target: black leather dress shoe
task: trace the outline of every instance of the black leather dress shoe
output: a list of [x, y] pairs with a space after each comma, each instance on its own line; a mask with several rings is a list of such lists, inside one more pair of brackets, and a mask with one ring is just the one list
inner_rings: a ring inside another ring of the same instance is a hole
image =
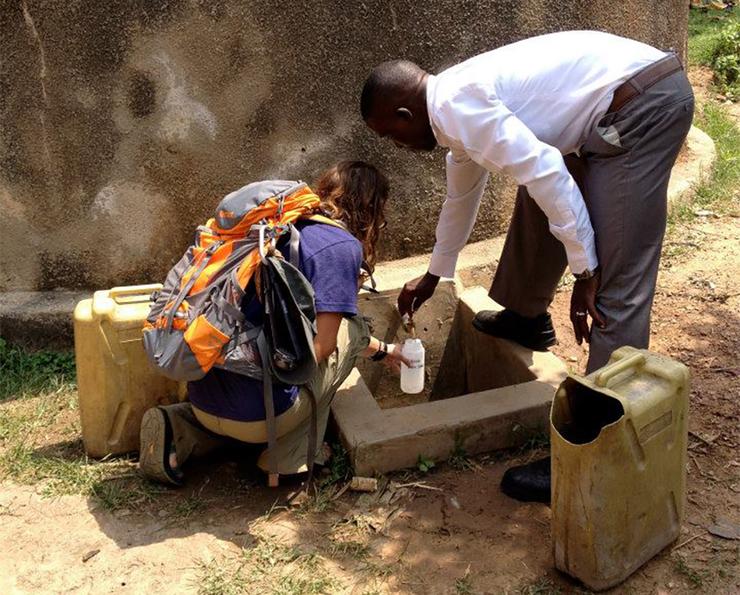
[[535, 351], [546, 351], [550, 346], [555, 345], [556, 341], [555, 333], [550, 314], [546, 312], [542, 314], [532, 318], [522, 316], [510, 310], [505, 309], [501, 311], [482, 311], [476, 314], [472, 323], [477, 330], [493, 336], [510, 340]]
[[551, 497], [551, 457], [547, 457], [528, 464], [512, 467], [505, 472], [501, 482], [501, 490], [508, 496], [519, 501], [530, 502], [538, 502], [549, 504]]

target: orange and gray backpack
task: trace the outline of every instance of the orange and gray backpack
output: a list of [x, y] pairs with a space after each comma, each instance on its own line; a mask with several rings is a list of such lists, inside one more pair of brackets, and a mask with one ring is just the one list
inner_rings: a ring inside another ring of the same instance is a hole
[[[339, 223], [316, 213], [321, 201], [307, 185], [299, 182], [274, 180], [249, 184], [227, 195], [219, 204], [215, 217], [197, 229], [194, 243], [168, 274], [161, 290], [152, 296], [153, 303], [144, 328], [144, 346], [150, 360], [164, 375], [179, 381], [200, 380], [213, 366], [263, 380], [269, 454], [273, 459], [276, 436], [272, 392], [272, 379], [295, 385], [305, 384], [317, 368], [313, 339], [316, 333], [313, 288], [298, 269], [300, 233], [293, 223], [300, 219], [309, 219], [342, 227]], [[255, 326], [246, 321], [240, 308], [245, 295], [261, 300], [265, 314], [262, 326]], [[316, 417], [314, 396], [309, 394], [313, 410], [308, 453], [310, 474], [316, 445]], [[288, 234], [289, 262], [275, 248], [277, 238]], [[276, 461], [270, 460], [270, 485], [277, 485]]]

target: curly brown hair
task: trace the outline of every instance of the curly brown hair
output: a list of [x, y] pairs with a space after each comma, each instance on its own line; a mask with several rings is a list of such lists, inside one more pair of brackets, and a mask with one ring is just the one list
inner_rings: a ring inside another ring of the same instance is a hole
[[385, 225], [384, 209], [389, 193], [389, 184], [386, 176], [374, 166], [362, 161], [342, 161], [325, 171], [320, 177], [315, 186], [316, 193], [321, 199], [321, 211], [327, 216], [342, 223], [362, 244], [365, 262], [369, 265], [371, 274], [377, 260], [376, 247], [380, 232]]

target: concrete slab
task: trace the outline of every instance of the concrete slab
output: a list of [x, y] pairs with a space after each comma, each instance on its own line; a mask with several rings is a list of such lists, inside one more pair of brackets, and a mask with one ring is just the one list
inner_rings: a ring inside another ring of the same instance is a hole
[[91, 296], [93, 292], [64, 291], [22, 292], [12, 292], [0, 293], [0, 337], [17, 344], [34, 349], [46, 348], [59, 349], [71, 349], [73, 345], [73, 320], [72, 315], [77, 302]]
[[668, 205], [669, 211], [682, 204], [690, 201], [699, 182], [710, 175], [713, 165], [716, 160], [716, 150], [714, 142], [706, 133], [693, 125], [687, 136], [686, 142], [672, 171], [668, 187]]
[[439, 460], [446, 459], [459, 445], [471, 454], [521, 445], [536, 432], [546, 430], [549, 407], [557, 387], [567, 374], [566, 366], [550, 352], [533, 352], [513, 343], [479, 333], [471, 325], [472, 317], [482, 309], [500, 309], [483, 288], [478, 287], [462, 292], [445, 351], [440, 362], [437, 383], [449, 372], [450, 389], [460, 396], [382, 410], [359, 371], [355, 370], [337, 393], [332, 410], [339, 434], [359, 475], [382, 473], [416, 465], [419, 455]]
[[342, 440], [349, 453], [356, 474], [369, 476], [415, 466], [420, 455], [437, 460], [446, 460], [459, 446], [471, 455], [524, 444], [534, 433], [546, 431], [549, 408], [554, 394], [552, 385], [536, 381], [469, 394], [459, 397], [392, 409], [380, 409], [358, 371], [354, 370], [339, 390], [331, 408]]

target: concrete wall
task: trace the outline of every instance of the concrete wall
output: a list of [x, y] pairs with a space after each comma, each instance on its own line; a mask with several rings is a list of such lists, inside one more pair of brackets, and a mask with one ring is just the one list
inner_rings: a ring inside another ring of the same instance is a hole
[[[379, 61], [404, 55], [433, 71], [476, 53], [530, 35], [572, 28], [600, 28], [666, 47], [685, 48], [687, 9], [685, 0], [669, 0], [646, 4], [640, 0], [563, 0], [395, 2], [391, 0], [283, 2], [263, 0], [0, 0], [0, 291], [109, 286], [160, 279], [191, 238], [193, 226], [205, 219], [223, 194], [247, 182], [277, 175], [310, 180], [329, 163], [347, 157], [372, 160], [392, 175], [392, 208], [383, 255], [391, 258], [429, 249], [433, 242], [433, 230], [444, 193], [443, 152], [414, 156], [377, 141], [365, 130], [357, 111], [358, 92], [369, 69]], [[474, 237], [483, 238], [504, 228], [512, 198], [498, 179], [490, 188]]]

